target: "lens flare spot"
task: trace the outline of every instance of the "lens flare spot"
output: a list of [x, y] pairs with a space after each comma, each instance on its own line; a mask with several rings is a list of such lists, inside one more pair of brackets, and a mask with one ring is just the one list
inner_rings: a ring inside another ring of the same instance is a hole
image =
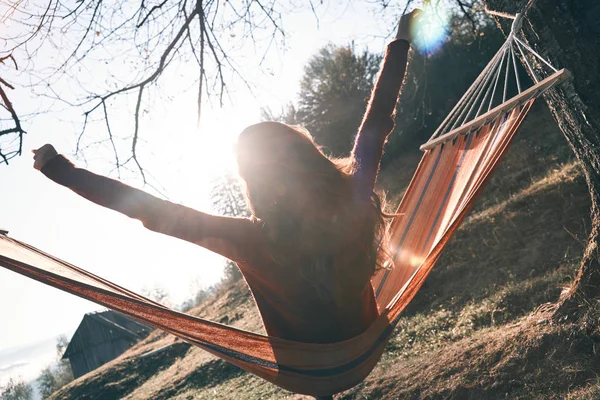
[[400, 249], [397, 254], [396, 259], [396, 263], [399, 265], [409, 265], [413, 268], [420, 267], [425, 259], [421, 256], [415, 254], [411, 251], [404, 249]]
[[410, 265], [414, 268], [420, 267], [424, 260], [424, 258], [415, 256], [411, 256], [409, 260]]
[[449, 34], [450, 14], [446, 7], [427, 5], [423, 7], [423, 12], [416, 23], [412, 27], [413, 44], [419, 52], [429, 55], [434, 53], [441, 48]]

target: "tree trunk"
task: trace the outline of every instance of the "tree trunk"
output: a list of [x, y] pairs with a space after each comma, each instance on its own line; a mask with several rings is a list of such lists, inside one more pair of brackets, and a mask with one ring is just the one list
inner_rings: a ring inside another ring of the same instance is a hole
[[[591, 216], [592, 228], [577, 277], [568, 291], [564, 292], [559, 302], [558, 314], [562, 315], [575, 309], [584, 307], [600, 296], [600, 264], [599, 260], [600, 220], [600, 82], [598, 74], [600, 67], [600, 1], [596, 0], [486, 0], [489, 9], [513, 14], [525, 11], [525, 19], [522, 32], [526, 42], [540, 54], [558, 68], [567, 68], [573, 73], [574, 80], [561, 86], [545, 95], [549, 108], [568, 142], [583, 167], [591, 198]], [[499, 19], [498, 23], [507, 33], [510, 28], [511, 20]], [[539, 69], [540, 64], [533, 64]]]

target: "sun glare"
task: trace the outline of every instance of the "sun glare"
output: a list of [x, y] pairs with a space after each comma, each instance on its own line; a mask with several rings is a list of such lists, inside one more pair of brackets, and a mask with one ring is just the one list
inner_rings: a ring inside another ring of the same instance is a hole
[[436, 52], [442, 45], [445, 41], [449, 33], [450, 14], [448, 9], [441, 4], [434, 6], [429, 3], [423, 6], [423, 13], [418, 23], [413, 27], [414, 45], [420, 52], [428, 55]]
[[[231, 106], [224, 108], [207, 108], [202, 115], [200, 125], [196, 127], [195, 118], [176, 107], [169, 114], [169, 120], [165, 123], [158, 119], [153, 126], [152, 143], [151, 151], [157, 156], [149, 159], [154, 162], [146, 166], [165, 188], [171, 198], [185, 203], [193, 207], [203, 207], [198, 202], [200, 197], [206, 196], [211, 190], [215, 180], [224, 175], [237, 175], [237, 167], [234, 146], [240, 132], [247, 126], [260, 121], [260, 111], [249, 107], [236, 107]], [[167, 137], [162, 132], [169, 132], [169, 121], [183, 121], [176, 129], [170, 128], [173, 134]]]

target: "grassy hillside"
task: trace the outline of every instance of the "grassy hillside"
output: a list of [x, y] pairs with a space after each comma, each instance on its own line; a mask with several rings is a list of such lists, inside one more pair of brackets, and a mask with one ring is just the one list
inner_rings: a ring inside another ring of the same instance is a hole
[[[592, 308], [587, 317], [588, 325], [567, 320], [552, 323], [550, 319], [551, 304], [571, 281], [577, 269], [589, 225], [589, 201], [582, 173], [544, 106], [540, 102], [529, 117], [506, 158], [480, 200], [453, 239], [424, 286], [406, 311], [379, 364], [364, 383], [335, 397], [342, 399], [416, 398], [463, 399], [503, 399], [508, 398], [571, 399], [600, 398], [600, 384], [597, 379], [600, 363], [596, 353], [600, 340], [597, 327], [600, 311]], [[54, 395], [56, 399], [219, 399], [306, 398], [282, 390], [161, 332], [154, 332], [150, 337], [114, 361], [75, 381]], [[245, 283], [240, 282], [192, 310], [193, 314], [257, 332], [262, 332], [260, 320]], [[414, 171], [419, 155], [415, 151], [396, 161], [382, 172], [380, 184], [389, 191], [388, 198], [397, 202]], [[139, 357], [155, 349], [164, 349], [143, 357]]]

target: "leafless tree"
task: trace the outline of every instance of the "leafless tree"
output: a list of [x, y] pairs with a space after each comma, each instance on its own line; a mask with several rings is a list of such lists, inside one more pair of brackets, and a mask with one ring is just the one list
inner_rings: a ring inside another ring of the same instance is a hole
[[[15, 68], [22, 61], [28, 80], [27, 85], [36, 95], [45, 97], [54, 103], [77, 108], [82, 112], [83, 118], [76, 152], [81, 151], [90, 121], [104, 121], [106, 135], [93, 143], [110, 144], [118, 171], [132, 163], [146, 180], [137, 153], [140, 136], [140, 120], [158, 92], [170, 83], [164, 78], [169, 67], [179, 62], [193, 62], [197, 70], [194, 84], [197, 88], [198, 118], [205, 97], [223, 103], [230, 82], [236, 78], [248, 85], [239, 63], [231, 57], [233, 50], [245, 46], [254, 46], [256, 52], [266, 53], [271, 46], [282, 46], [285, 38], [281, 20], [282, 13], [291, 11], [297, 6], [292, 2], [278, 2], [274, 0], [195, 0], [146, 0], [121, 2], [117, 0], [79, 0], [75, 2], [14, 0], [2, 3], [3, 23], [12, 26], [11, 32], [3, 36], [4, 45], [0, 52], [0, 61], [13, 63]], [[0, 78], [0, 95], [3, 107], [9, 114], [1, 126], [0, 135], [16, 134], [18, 146], [16, 150], [8, 151], [0, 147], [0, 156], [4, 162], [21, 153], [23, 132], [20, 119], [4, 91], [13, 87], [8, 81]], [[125, 158], [118, 150], [117, 137], [113, 128], [114, 110], [124, 106], [130, 109], [133, 116], [133, 127], [128, 139], [130, 146]], [[68, 93], [60, 89], [67, 86], [71, 89]]]

